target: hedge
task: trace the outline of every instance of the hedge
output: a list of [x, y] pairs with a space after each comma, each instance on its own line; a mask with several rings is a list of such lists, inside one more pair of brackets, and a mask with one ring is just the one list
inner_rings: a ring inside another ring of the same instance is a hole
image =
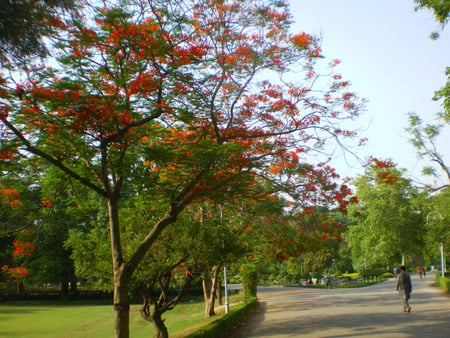
[[446, 277], [442, 277], [440, 274], [436, 274], [436, 278], [439, 285], [448, 293], [450, 293], [450, 278]]
[[257, 303], [256, 297], [251, 297], [246, 303], [235, 305], [229, 312], [219, 319], [212, 322], [193, 333], [188, 335], [187, 338], [210, 338], [229, 337], [234, 328], [244, 321], [247, 317], [253, 310]]

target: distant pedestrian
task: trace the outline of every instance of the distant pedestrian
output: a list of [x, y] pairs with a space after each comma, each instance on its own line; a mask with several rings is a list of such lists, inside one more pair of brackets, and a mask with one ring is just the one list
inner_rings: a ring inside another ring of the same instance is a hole
[[419, 266], [418, 269], [421, 280], [423, 276], [423, 270], [422, 266]]
[[327, 270], [326, 277], [326, 286], [327, 288], [331, 288], [332, 287], [331, 280], [331, 276], [329, 272]]
[[409, 312], [411, 311], [411, 307], [409, 305], [409, 301], [412, 290], [411, 278], [409, 274], [407, 273], [406, 272], [406, 267], [401, 265], [400, 270], [400, 274], [399, 274], [397, 279], [396, 290], [399, 291], [400, 295], [402, 299], [403, 307], [403, 311], [405, 312]]

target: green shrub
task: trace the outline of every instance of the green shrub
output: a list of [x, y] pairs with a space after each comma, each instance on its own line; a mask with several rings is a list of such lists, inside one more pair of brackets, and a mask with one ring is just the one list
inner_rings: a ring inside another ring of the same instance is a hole
[[257, 269], [255, 265], [249, 265], [247, 264], [242, 266], [241, 272], [242, 286], [243, 284], [245, 302], [246, 301], [247, 301], [252, 297], [256, 297], [257, 292], [257, 288], [258, 274]]
[[250, 312], [252, 312], [255, 307], [257, 303], [256, 297], [252, 297], [247, 303], [237, 305], [228, 313], [221, 318], [201, 328], [197, 331], [193, 333], [188, 335], [187, 338], [210, 338], [229, 337], [232, 330], [245, 320]]
[[359, 273], [345, 273], [341, 275], [343, 276], [342, 277], [353, 279], [356, 279], [360, 277]]
[[450, 293], [450, 278], [446, 277], [442, 277], [440, 274], [436, 274], [436, 278], [439, 285], [448, 293]]
[[378, 277], [382, 277], [385, 272], [386, 272], [385, 269], [368, 269], [360, 272], [360, 275], [365, 281], [371, 279], [377, 279]]

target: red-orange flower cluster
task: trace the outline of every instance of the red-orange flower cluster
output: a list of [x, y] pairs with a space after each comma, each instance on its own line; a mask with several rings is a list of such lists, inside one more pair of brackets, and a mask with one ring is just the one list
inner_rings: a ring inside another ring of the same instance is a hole
[[298, 48], [302, 50], [308, 48], [312, 40], [313, 40], [311, 35], [305, 33], [301, 33], [296, 35], [291, 38], [292, 43]]
[[24, 279], [28, 277], [29, 275], [29, 270], [23, 267], [11, 267], [11, 268], [6, 265], [5, 264], [2, 268], [2, 270], [10, 276], [17, 279]]
[[20, 241], [16, 239], [13, 243], [15, 250], [13, 256], [15, 259], [19, 256], [30, 256], [34, 250], [34, 244], [33, 242], [25, 241]]

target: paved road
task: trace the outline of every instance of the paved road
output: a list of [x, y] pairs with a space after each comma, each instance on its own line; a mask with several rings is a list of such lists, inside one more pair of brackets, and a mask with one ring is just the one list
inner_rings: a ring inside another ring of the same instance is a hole
[[403, 313], [400, 298], [395, 289], [395, 280], [391, 279], [385, 282], [368, 287], [351, 289], [321, 289], [264, 287], [258, 288], [258, 296], [259, 304], [256, 311], [250, 317], [234, 334], [232, 338], [271, 337], [382, 337], [441, 337], [450, 338], [450, 297], [441, 290], [434, 286], [435, 276], [428, 273], [426, 279], [421, 279], [417, 276], [412, 276], [413, 291], [410, 303], [412, 309], [411, 313]]

